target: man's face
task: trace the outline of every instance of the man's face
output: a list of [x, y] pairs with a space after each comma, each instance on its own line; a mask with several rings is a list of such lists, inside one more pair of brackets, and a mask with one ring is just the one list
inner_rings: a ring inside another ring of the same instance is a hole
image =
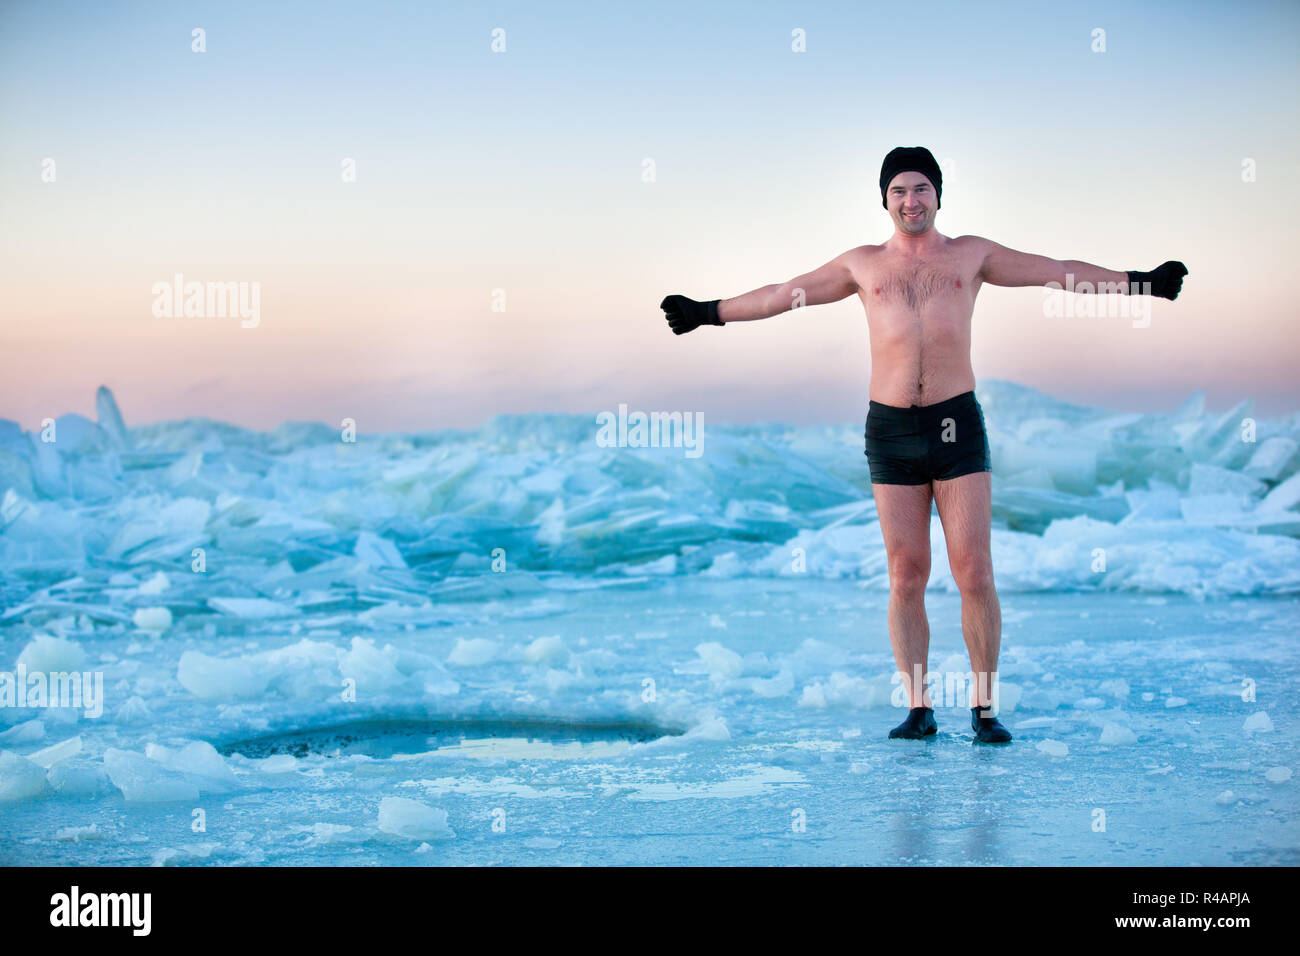
[[914, 171], [905, 171], [894, 176], [886, 190], [886, 200], [888, 209], [900, 232], [919, 235], [929, 229], [937, 212], [937, 197], [932, 184], [924, 174]]

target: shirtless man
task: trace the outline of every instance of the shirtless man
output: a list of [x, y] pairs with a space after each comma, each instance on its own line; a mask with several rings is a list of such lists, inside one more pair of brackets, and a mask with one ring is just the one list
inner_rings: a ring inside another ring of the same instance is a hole
[[884, 243], [853, 248], [812, 272], [732, 298], [702, 302], [671, 294], [660, 303], [675, 334], [700, 327], [767, 318], [798, 308], [835, 302], [857, 293], [867, 314], [872, 365], [865, 441], [875, 503], [887, 555], [890, 589], [888, 623], [893, 653], [909, 697], [909, 717], [888, 736], [918, 739], [938, 731], [924, 681], [930, 633], [923, 600], [930, 569], [930, 512], [933, 499], [943, 527], [951, 570], [961, 596], [962, 629], [975, 678], [970, 719], [977, 743], [1009, 743], [1012, 734], [994, 716], [1001, 619], [991, 560], [991, 462], [982, 411], [974, 395], [976, 382], [970, 359], [971, 323], [974, 302], [982, 283], [1010, 287], [1082, 284], [1099, 293], [1144, 294], [1176, 299], [1187, 271], [1181, 262], [1169, 261], [1151, 272], [1114, 271], [1084, 262], [1018, 252], [978, 236], [945, 237], [933, 227], [942, 192], [941, 172], [929, 149], [899, 146], [886, 156], [879, 178], [883, 204], [893, 220], [894, 234]]

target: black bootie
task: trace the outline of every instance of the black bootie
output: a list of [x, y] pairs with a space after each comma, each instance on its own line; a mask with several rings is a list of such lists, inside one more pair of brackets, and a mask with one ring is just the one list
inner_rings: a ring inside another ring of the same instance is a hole
[[988, 708], [974, 707], [972, 711], [971, 725], [975, 735], [975, 743], [1007, 743], [1013, 739], [1008, 729], [1000, 723], [996, 717], [980, 717], [980, 711]]
[[888, 738], [920, 739], [937, 733], [937, 724], [933, 716], [933, 708], [925, 707], [910, 708], [907, 718], [899, 725], [889, 732]]

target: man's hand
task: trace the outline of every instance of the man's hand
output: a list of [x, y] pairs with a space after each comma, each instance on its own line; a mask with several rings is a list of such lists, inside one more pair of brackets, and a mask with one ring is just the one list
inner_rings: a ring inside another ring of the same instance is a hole
[[[1167, 261], [1151, 272], [1127, 271], [1129, 281], [1128, 294], [1148, 294], [1172, 300], [1176, 299], [1181, 289], [1183, 277], [1189, 273], [1182, 261]], [[1146, 287], [1146, 283], [1150, 283], [1149, 293]]]
[[682, 295], [667, 295], [661, 303], [660, 308], [664, 310], [668, 322], [674, 334], [680, 335], [693, 330], [704, 324], [721, 326], [725, 324], [718, 316], [718, 299], [701, 302]]

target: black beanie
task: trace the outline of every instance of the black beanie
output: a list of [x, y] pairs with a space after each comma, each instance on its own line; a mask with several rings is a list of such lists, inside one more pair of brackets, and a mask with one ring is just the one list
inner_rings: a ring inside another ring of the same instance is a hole
[[893, 178], [901, 172], [917, 170], [929, 178], [936, 191], [937, 201], [936, 208], [941, 208], [942, 178], [938, 164], [929, 150], [924, 147], [916, 147], [896, 147], [887, 154], [882, 165], [880, 177], [880, 188], [882, 196], [882, 206], [887, 209], [886, 190]]

